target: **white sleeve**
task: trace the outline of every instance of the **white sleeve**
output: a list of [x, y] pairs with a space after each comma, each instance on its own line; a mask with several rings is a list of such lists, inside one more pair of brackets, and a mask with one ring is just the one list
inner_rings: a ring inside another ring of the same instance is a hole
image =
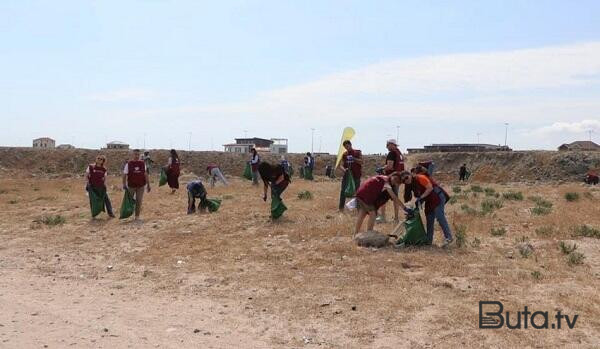
[[86, 168], [86, 169], [85, 173], [89, 175], [90, 173], [90, 169], [89, 171], [90, 167], [89, 164]]
[[173, 160], [172, 157], [169, 157], [168, 160], [168, 164], [169, 166], [172, 165]]
[[123, 174], [127, 175], [128, 173], [128, 163], [126, 163], [123, 170]]

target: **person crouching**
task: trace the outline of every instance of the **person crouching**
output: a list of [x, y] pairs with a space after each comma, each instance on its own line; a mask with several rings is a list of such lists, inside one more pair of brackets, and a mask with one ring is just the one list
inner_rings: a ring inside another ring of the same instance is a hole
[[383, 175], [379, 175], [369, 178], [361, 184], [356, 194], [356, 198], [358, 205], [358, 215], [354, 233], [355, 237], [359, 233], [366, 216], [369, 215], [367, 231], [373, 230], [375, 222], [377, 210], [389, 200], [392, 199], [395, 204], [394, 206], [402, 207], [404, 211], [408, 211], [406, 207], [398, 198], [393, 188], [401, 183], [401, 178], [399, 172], [394, 172], [387, 176]]
[[206, 197], [207, 193], [205, 188], [203, 184], [200, 180], [195, 180], [187, 183], [188, 202], [188, 206], [187, 213], [192, 214], [196, 212], [196, 207], [195, 203], [196, 199], [199, 199], [198, 209], [204, 212], [207, 206], [207, 199]]

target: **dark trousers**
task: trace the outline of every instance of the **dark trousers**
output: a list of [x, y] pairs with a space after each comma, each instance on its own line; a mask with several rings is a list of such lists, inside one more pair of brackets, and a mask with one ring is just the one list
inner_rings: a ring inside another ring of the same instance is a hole
[[466, 173], [460, 173], [459, 176], [459, 180], [461, 181], [465, 181], [466, 179]]
[[[342, 179], [340, 195], [339, 204], [339, 210], [343, 210], [345, 205], [346, 199], [346, 197], [344, 193], [345, 188], [347, 184], [347, 180], [348, 176], [352, 175], [350, 171], [345, 173]], [[355, 184], [355, 185], [357, 191], [360, 186], [360, 177], [355, 177], [353, 176]]]

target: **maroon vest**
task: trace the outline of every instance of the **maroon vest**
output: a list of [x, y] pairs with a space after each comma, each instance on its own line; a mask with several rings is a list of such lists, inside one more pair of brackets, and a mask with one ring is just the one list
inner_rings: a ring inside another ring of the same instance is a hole
[[90, 184], [94, 187], [105, 187], [104, 177], [107, 170], [103, 167], [98, 166], [94, 165], [89, 165], [89, 180]]
[[171, 175], [179, 176], [180, 174], [180, 164], [179, 159], [172, 158], [171, 163], [171, 164], [169, 167], [169, 171]]
[[[347, 156], [349, 155], [353, 156], [354, 159], [360, 159], [362, 155], [361, 151], [353, 148], [351, 152], [346, 151], [343, 155], [344, 167], [348, 168], [349, 165], [347, 161]], [[355, 161], [353, 161], [350, 169], [352, 173], [354, 178], [360, 178], [362, 174], [362, 165]]]
[[127, 178], [128, 186], [133, 188], [142, 187], [146, 185], [146, 181], [145, 176], [146, 174], [144, 161], [140, 160], [135, 160], [133, 161], [128, 161], [128, 171]]
[[368, 205], [375, 205], [378, 199], [382, 192], [383, 188], [385, 184], [388, 180], [387, 176], [378, 175], [378, 176], [371, 177], [361, 184], [355, 196]]
[[392, 151], [396, 154], [396, 160], [392, 171], [386, 170], [384, 173], [388, 175], [394, 172], [401, 172], [405, 170], [404, 162], [404, 158], [402, 154], [399, 149], [396, 148], [396, 149]]

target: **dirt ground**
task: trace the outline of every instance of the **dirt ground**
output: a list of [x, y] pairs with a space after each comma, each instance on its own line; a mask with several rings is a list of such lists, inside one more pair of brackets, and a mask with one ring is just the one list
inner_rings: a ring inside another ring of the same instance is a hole
[[[575, 236], [573, 228], [585, 223], [600, 229], [600, 191], [577, 184], [501, 185], [480, 184], [501, 194], [510, 190], [523, 193], [525, 199], [517, 201], [495, 198], [491, 190], [475, 193], [465, 184], [446, 212], [452, 225], [466, 227], [465, 246], [373, 249], [357, 247], [350, 238], [354, 215], [337, 213], [339, 183], [320, 178], [313, 182], [294, 180], [283, 197], [289, 209], [276, 224], [269, 220], [269, 205], [262, 202], [259, 189], [238, 178], [228, 187], [209, 188], [209, 196], [224, 199], [218, 213], [186, 215], [186, 198], [184, 190], [170, 196], [168, 188], [155, 186], [146, 196], [142, 223], [106, 219], [106, 215], [91, 221], [82, 178], [38, 179], [25, 175], [0, 179], [0, 348], [115, 348], [138, 347], [183, 348], [357, 348], [600, 347], [600, 238]], [[516, 312], [526, 306], [531, 309], [579, 316], [574, 329], [478, 329], [478, 303], [481, 299], [502, 301], [506, 311]], [[575, 242], [585, 257], [581, 265], [570, 265], [558, 246], [559, 241]], [[537, 216], [531, 213], [536, 204], [526, 197], [539, 195], [553, 203], [550, 214]], [[109, 194], [117, 211], [122, 199], [118, 178], [111, 177]], [[503, 206], [485, 215], [467, 209], [479, 209], [482, 201], [492, 199]], [[53, 226], [42, 223], [43, 217], [62, 215], [66, 222]], [[301, 201], [297, 193], [309, 189], [315, 198]], [[580, 193], [578, 201], [569, 202], [563, 197], [568, 192]], [[389, 234], [394, 225], [381, 223], [376, 229]], [[505, 228], [505, 235], [493, 236], [490, 229]], [[533, 249], [528, 253], [518, 249], [525, 244]], [[436, 242], [439, 246], [441, 233], [436, 226]], [[451, 192], [455, 184], [443, 184]]]

